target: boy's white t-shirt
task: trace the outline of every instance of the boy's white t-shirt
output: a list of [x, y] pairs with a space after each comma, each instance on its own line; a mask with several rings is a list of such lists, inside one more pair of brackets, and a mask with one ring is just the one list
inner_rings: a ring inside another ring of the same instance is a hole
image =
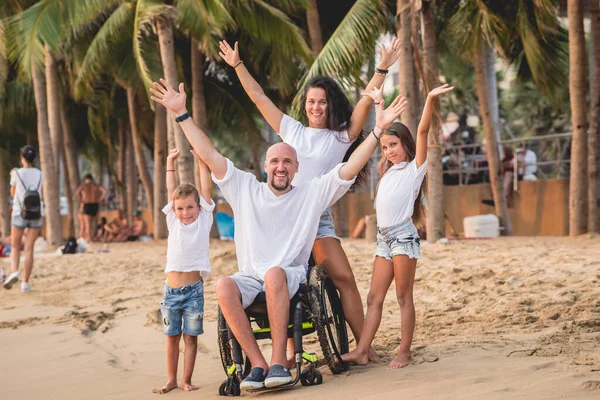
[[196, 220], [188, 225], [183, 224], [177, 217], [173, 208], [173, 201], [166, 205], [162, 210], [165, 214], [169, 233], [168, 239], [167, 262], [165, 272], [177, 271], [182, 272], [200, 271], [201, 276], [205, 276], [210, 273], [209, 250], [209, 236], [213, 220], [213, 216], [212, 212], [215, 206], [213, 201], [209, 204], [200, 196], [200, 211]]
[[279, 134], [284, 142], [294, 147], [297, 153], [299, 164], [299, 169], [294, 178], [292, 184], [296, 186], [302, 185], [313, 179], [329, 172], [342, 161], [348, 149], [352, 144], [353, 141], [349, 138], [347, 130], [339, 131], [306, 127], [296, 120], [285, 114], [281, 120]]
[[414, 204], [427, 171], [427, 167], [428, 163], [427, 159], [418, 169], [416, 165], [416, 158], [409, 163], [403, 162], [394, 165], [387, 170], [380, 181], [376, 197], [375, 205], [377, 220], [377, 224], [379, 228], [388, 227], [398, 224], [412, 217], [414, 210]]
[[[17, 170], [11, 172], [10, 179], [10, 185], [16, 187], [15, 191], [15, 195], [13, 199], [12, 212], [11, 216], [18, 216], [21, 212], [21, 204], [23, 201], [25, 193], [28, 189], [36, 189], [40, 195], [40, 200], [42, 200], [42, 185], [44, 180], [42, 172], [36, 168], [20, 168]], [[44, 207], [41, 207], [41, 215], [44, 216]], [[25, 185], [25, 186], [21, 183], [21, 179]], [[17, 171], [19, 175], [17, 178]]]
[[289, 268], [296, 267], [306, 268], [317, 232], [320, 217], [324, 210], [340, 198], [350, 187], [355, 180], [346, 181], [339, 178], [339, 169], [343, 164], [301, 186], [293, 186], [289, 192], [277, 197], [265, 183], [258, 182], [253, 174], [239, 170], [227, 158], [227, 172], [223, 179], [218, 179], [212, 174], [213, 180], [220, 188], [223, 195], [233, 209], [235, 229], [235, 240], [238, 268], [241, 273], [248, 274], [262, 280], [269, 269], [275, 267]]

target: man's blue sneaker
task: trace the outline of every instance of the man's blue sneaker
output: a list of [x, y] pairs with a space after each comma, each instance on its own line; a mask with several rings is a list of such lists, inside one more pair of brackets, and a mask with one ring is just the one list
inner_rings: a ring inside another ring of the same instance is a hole
[[270, 368], [265, 380], [264, 381], [264, 385], [268, 388], [272, 388], [280, 386], [291, 382], [292, 378], [291, 374], [289, 370], [280, 365], [272, 365]]
[[246, 378], [241, 381], [240, 388], [242, 390], [253, 390], [263, 388], [265, 385], [265, 373], [263, 368], [257, 367], [253, 367]]

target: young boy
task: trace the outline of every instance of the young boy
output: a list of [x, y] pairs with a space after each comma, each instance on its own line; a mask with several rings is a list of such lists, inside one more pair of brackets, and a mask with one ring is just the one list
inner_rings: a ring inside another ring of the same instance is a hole
[[176, 187], [175, 168], [175, 161], [180, 155], [180, 151], [176, 149], [170, 151], [167, 159], [166, 180], [170, 203], [163, 208], [166, 218], [169, 232], [166, 269], [167, 277], [164, 287], [161, 309], [164, 333], [167, 337], [167, 364], [168, 382], [160, 389], [153, 390], [154, 393], [166, 393], [178, 387], [177, 372], [180, 340], [182, 335], [185, 344], [183, 377], [180, 387], [187, 392], [199, 389], [191, 381], [197, 350], [197, 336], [203, 333], [203, 322], [204, 300], [203, 277], [211, 273], [208, 254], [209, 236], [213, 219], [212, 212], [215, 206], [210, 197], [211, 191], [211, 178], [206, 164], [192, 151], [199, 161], [202, 197], [192, 184], [182, 184]]

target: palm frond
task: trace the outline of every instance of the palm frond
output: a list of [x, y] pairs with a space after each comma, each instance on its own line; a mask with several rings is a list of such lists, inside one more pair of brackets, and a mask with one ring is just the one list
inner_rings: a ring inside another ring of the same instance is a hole
[[234, 19], [237, 23], [239, 28], [247, 32], [251, 37], [258, 38], [267, 45], [273, 47], [279, 47], [287, 57], [301, 57], [304, 61], [308, 63], [312, 57], [310, 49], [304, 37], [302, 30], [281, 10], [273, 6], [262, 0], [228, 0], [235, 3], [235, 5], [230, 4], [231, 14]]
[[127, 43], [132, 39], [133, 35], [135, 11], [133, 4], [127, 2], [120, 5], [104, 22], [90, 44], [81, 65], [77, 83], [85, 82], [92, 83], [100, 74], [104, 72], [112, 65], [120, 63], [122, 54], [119, 50], [125, 48], [130, 49]]
[[133, 35], [134, 35], [133, 44], [133, 51], [140, 75], [147, 92], [156, 76], [153, 79], [152, 70], [148, 60], [157, 49], [153, 44], [156, 40], [155, 35], [152, 29], [154, 19], [159, 18], [169, 18], [174, 20], [176, 16], [176, 9], [163, 3], [153, 0], [138, 0], [136, 5]]
[[4, 128], [8, 128], [15, 123], [16, 120], [21, 119], [26, 115], [30, 115], [35, 113], [35, 106], [33, 94], [33, 88], [30, 84], [15, 80], [13, 80], [5, 84], [4, 96], [0, 96], [0, 129]]
[[224, 31], [234, 26], [234, 21], [222, 1], [218, 0], [178, 0], [176, 5], [177, 9], [177, 15], [176, 24], [180, 30], [185, 31], [201, 43], [205, 43], [213, 34], [222, 37]]
[[[380, 33], [385, 29], [387, 22], [385, 10], [380, 0], [358, 0], [348, 12], [316, 58], [308, 71], [300, 81], [297, 87], [303, 87], [306, 82], [319, 75], [327, 75], [335, 77], [347, 88], [360, 84], [361, 69], [365, 62], [374, 56], [374, 46]], [[302, 109], [301, 99], [303, 93], [299, 92], [293, 100], [292, 113], [298, 117]]]

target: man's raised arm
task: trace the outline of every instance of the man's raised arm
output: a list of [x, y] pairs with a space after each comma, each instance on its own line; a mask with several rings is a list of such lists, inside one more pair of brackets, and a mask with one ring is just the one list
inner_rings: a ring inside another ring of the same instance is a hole
[[196, 125], [187, 111], [186, 106], [186, 95], [184, 89], [184, 84], [180, 83], [178, 92], [168, 85], [167, 80], [160, 78], [161, 83], [153, 82], [154, 88], [150, 88], [150, 92], [154, 95], [150, 99], [162, 105], [177, 117], [178, 122], [181, 126], [183, 131], [194, 150], [208, 166], [217, 179], [223, 179], [227, 171], [227, 163], [225, 158], [217, 151], [205, 132]]

